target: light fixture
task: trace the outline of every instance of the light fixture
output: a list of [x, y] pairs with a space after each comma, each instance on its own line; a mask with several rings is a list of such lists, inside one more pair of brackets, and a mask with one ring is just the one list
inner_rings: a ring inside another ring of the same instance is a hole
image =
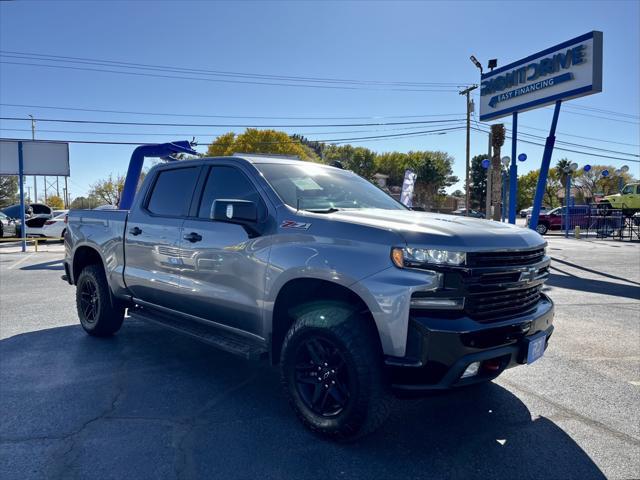
[[482, 75], [483, 72], [483, 68], [482, 65], [473, 54], [472, 56], [471, 54], [470, 59], [480, 71]]
[[503, 156], [501, 160], [502, 164], [506, 167], [508, 167], [511, 161], [511, 158], [508, 156]]

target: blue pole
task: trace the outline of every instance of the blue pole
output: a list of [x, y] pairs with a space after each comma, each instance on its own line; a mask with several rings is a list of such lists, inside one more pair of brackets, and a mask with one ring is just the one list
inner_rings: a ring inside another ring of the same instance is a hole
[[26, 225], [24, 195], [24, 173], [23, 150], [23, 143], [18, 141], [19, 174], [19, 186], [20, 208], [21, 230], [21, 251], [24, 252], [26, 251]]
[[517, 189], [517, 165], [516, 161], [517, 151], [517, 131], [518, 111], [513, 112], [513, 121], [512, 144], [512, 150], [510, 170], [509, 197], [509, 214], [508, 216], [510, 224], [515, 224], [516, 220], [516, 211]]
[[537, 229], [539, 213], [543, 198], [551, 159], [555, 142], [555, 135], [561, 103], [561, 100], [557, 100], [555, 104], [553, 117], [549, 135], [546, 140], [538, 181], [535, 194], [533, 207], [529, 227], [534, 230]]
[[570, 214], [569, 210], [570, 204], [571, 179], [571, 173], [567, 173], [566, 187], [565, 198], [565, 238], [568, 238], [569, 234], [569, 226]]
[[502, 205], [501, 212], [501, 221], [505, 223], [506, 211], [506, 171], [505, 173], [503, 169], [501, 172], [502, 186], [501, 192], [502, 194], [501, 201]]

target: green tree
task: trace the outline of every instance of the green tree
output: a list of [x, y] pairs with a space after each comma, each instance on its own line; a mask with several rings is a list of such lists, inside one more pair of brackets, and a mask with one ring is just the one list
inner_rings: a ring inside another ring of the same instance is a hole
[[376, 173], [376, 154], [372, 151], [363, 147], [354, 147], [351, 145], [335, 146], [337, 145], [329, 145], [324, 150], [324, 162], [329, 163], [336, 161], [340, 161], [345, 169], [350, 170], [359, 175], [367, 179], [371, 179], [373, 174]]
[[518, 186], [516, 203], [518, 211], [533, 205], [533, 203], [539, 175], [539, 170], [533, 170], [523, 175], [519, 175], [518, 180]]
[[418, 174], [414, 189], [414, 204], [419, 205], [424, 205], [428, 207], [433, 207], [441, 200], [436, 197], [445, 195], [445, 188], [455, 184], [458, 180], [452, 170], [453, 158], [444, 152], [436, 151], [411, 151], [407, 153], [393, 152], [380, 154], [376, 156], [375, 164], [377, 172], [389, 175], [389, 185], [401, 185], [404, 178], [405, 170], [411, 169]]
[[104, 204], [115, 205], [119, 204], [121, 195], [124, 185], [125, 178], [121, 175], [117, 175], [115, 178], [110, 174], [106, 179], [100, 180], [91, 185], [90, 188], [89, 195], [98, 198]]
[[18, 176], [0, 176], [0, 208], [17, 203], [18, 201]]
[[470, 207], [473, 209], [477, 209], [484, 210], [487, 191], [487, 169], [482, 167], [482, 161], [490, 157], [486, 154], [473, 156], [471, 163], [470, 176]]
[[570, 165], [574, 162], [566, 158], [558, 160], [555, 167], [558, 173], [562, 187], [566, 189], [568, 175], [563, 171], [571, 166]]
[[57, 210], [64, 209], [64, 202], [62, 198], [56, 195], [52, 195], [54, 196], [48, 196], [47, 200], [47, 204], [53, 209]]
[[230, 132], [220, 136], [208, 147], [207, 156], [228, 156], [238, 152], [283, 155], [294, 155], [302, 160], [313, 161], [318, 161], [318, 157], [311, 149], [304, 146], [299, 139], [293, 139], [287, 133], [270, 129], [266, 130], [260, 130], [253, 128], [248, 128], [243, 134], [237, 134]]
[[[623, 185], [633, 181], [633, 176], [629, 173], [620, 173], [616, 174], [616, 168], [612, 166], [602, 165], [593, 165], [589, 171], [585, 172], [583, 168], [575, 172], [573, 181], [575, 186], [578, 190], [582, 201], [587, 201], [592, 202], [595, 195], [600, 194], [607, 195], [617, 193], [621, 177]], [[606, 177], [602, 176], [605, 170], [610, 174]]]
[[81, 196], [76, 198], [71, 202], [70, 207], [72, 209], [92, 209], [104, 204], [104, 202], [97, 198], [93, 196], [89, 195], [88, 197]]

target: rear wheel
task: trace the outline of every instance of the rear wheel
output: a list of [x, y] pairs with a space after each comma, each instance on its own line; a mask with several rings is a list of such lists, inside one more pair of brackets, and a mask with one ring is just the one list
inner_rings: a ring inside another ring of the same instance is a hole
[[547, 234], [548, 228], [547, 224], [543, 223], [539, 223], [536, 228], [537, 233], [538, 233], [541, 235]]
[[388, 414], [391, 398], [384, 377], [381, 348], [376, 333], [368, 318], [353, 311], [350, 306], [334, 302], [319, 302], [302, 308], [284, 341], [281, 357], [282, 380], [285, 391], [291, 405], [300, 419], [307, 428], [323, 436], [338, 440], [352, 439], [371, 433], [384, 422]]
[[76, 303], [78, 315], [83, 329], [90, 335], [103, 337], [112, 335], [120, 329], [124, 318], [124, 308], [112, 299], [103, 268], [98, 265], [89, 265], [83, 269], [78, 278], [76, 292]]

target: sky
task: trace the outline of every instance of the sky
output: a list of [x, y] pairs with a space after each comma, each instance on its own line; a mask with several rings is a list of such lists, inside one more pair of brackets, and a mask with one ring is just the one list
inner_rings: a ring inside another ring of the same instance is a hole
[[[557, 139], [578, 145], [566, 147], [600, 154], [638, 160], [640, 137], [640, 1], [385, 2], [188, 2], [154, 1], [66, 2], [0, 1], [0, 117], [42, 118], [156, 123], [301, 125], [454, 120], [447, 123], [353, 127], [312, 127], [280, 128], [318, 140], [352, 138], [434, 130], [464, 126], [465, 100], [458, 93], [462, 86], [479, 82], [479, 72], [469, 59], [473, 53], [483, 64], [495, 57], [501, 66], [593, 30], [604, 31], [603, 92], [564, 103], [559, 119]], [[243, 128], [196, 126], [136, 126], [54, 123], [37, 120], [35, 138], [152, 143], [195, 138], [204, 145], [222, 133]], [[70, 144], [71, 174], [69, 188], [71, 197], [85, 195], [95, 180], [126, 172], [133, 145]], [[375, 139], [350, 143], [379, 151], [442, 150], [454, 157], [454, 174], [464, 179], [465, 130], [459, 129], [417, 136]], [[519, 118], [520, 132], [542, 137], [520, 137], [543, 145], [552, 118], [552, 107], [522, 113]], [[629, 165], [634, 176], [640, 176], [640, 164], [555, 150], [552, 163], [565, 156], [580, 164]], [[297, 80], [250, 76], [212, 76], [209, 71], [245, 73], [274, 76], [356, 80], [350, 83], [316, 82], [324, 88], [301, 87]], [[31, 122], [0, 120], [0, 136], [7, 138], [31, 138]], [[519, 142], [517, 150], [529, 158], [519, 165], [520, 173], [539, 168], [543, 147]], [[471, 131], [471, 155], [487, 152], [487, 134]], [[91, 64], [87, 61], [127, 62], [154, 66], [155, 70], [128, 69], [121, 66]], [[77, 57], [82, 63], [61, 62], [62, 57]], [[511, 126], [509, 117], [495, 122], [504, 122], [509, 134]], [[504, 147], [508, 155], [512, 148], [508, 139]], [[203, 74], [183, 69], [208, 70]], [[42, 195], [42, 178], [37, 189]]]

